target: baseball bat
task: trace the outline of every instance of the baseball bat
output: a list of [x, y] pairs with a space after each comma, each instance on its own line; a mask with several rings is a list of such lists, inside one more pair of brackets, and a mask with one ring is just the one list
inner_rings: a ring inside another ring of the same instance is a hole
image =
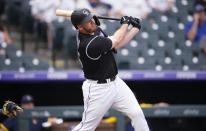
[[62, 16], [67, 17], [71, 17], [73, 11], [71, 10], [65, 10], [57, 9], [56, 12], [56, 16]]
[[[71, 17], [73, 11], [69, 10], [65, 10], [57, 9], [56, 12], [56, 16], [70, 17]], [[102, 19], [113, 20], [120, 21], [120, 18], [115, 18], [103, 16], [97, 16], [98, 19]]]

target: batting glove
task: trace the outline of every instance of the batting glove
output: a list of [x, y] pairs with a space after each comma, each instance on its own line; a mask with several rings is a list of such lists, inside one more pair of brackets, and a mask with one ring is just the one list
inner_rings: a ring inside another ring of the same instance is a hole
[[94, 15], [93, 18], [94, 19], [97, 26], [100, 26], [100, 22], [96, 15]]
[[123, 16], [120, 21], [120, 24], [128, 24], [129, 26], [130, 22], [130, 17], [127, 16]]
[[138, 28], [140, 31], [141, 27], [141, 23], [139, 18], [136, 18], [130, 17], [130, 22], [132, 26]]

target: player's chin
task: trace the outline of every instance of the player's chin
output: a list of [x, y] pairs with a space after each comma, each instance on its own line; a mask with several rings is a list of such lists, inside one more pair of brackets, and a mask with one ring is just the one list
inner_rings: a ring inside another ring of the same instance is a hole
[[88, 31], [88, 32], [93, 33], [97, 30], [97, 26], [96, 25], [92, 25]]

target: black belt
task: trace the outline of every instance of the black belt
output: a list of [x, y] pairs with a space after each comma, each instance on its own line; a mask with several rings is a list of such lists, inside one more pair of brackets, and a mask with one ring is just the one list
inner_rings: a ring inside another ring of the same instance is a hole
[[98, 82], [96, 83], [100, 84], [108, 83], [115, 80], [116, 78], [116, 76], [113, 76], [113, 77], [106, 79], [96, 81]]

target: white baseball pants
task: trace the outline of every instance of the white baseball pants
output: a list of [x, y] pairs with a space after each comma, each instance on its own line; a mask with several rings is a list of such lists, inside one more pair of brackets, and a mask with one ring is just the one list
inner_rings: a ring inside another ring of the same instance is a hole
[[74, 131], [94, 131], [102, 119], [104, 115], [111, 107], [118, 111], [122, 112], [129, 117], [132, 121], [132, 126], [134, 127], [135, 131], [149, 131], [149, 127], [148, 126], [141, 108], [138, 102], [133, 93], [123, 80], [122, 80], [117, 76], [115, 80], [111, 82], [103, 84], [99, 84], [98, 85], [96, 81], [88, 80], [84, 81], [82, 88], [83, 92], [84, 102], [84, 110], [81, 123], [76, 126], [73, 130]]

